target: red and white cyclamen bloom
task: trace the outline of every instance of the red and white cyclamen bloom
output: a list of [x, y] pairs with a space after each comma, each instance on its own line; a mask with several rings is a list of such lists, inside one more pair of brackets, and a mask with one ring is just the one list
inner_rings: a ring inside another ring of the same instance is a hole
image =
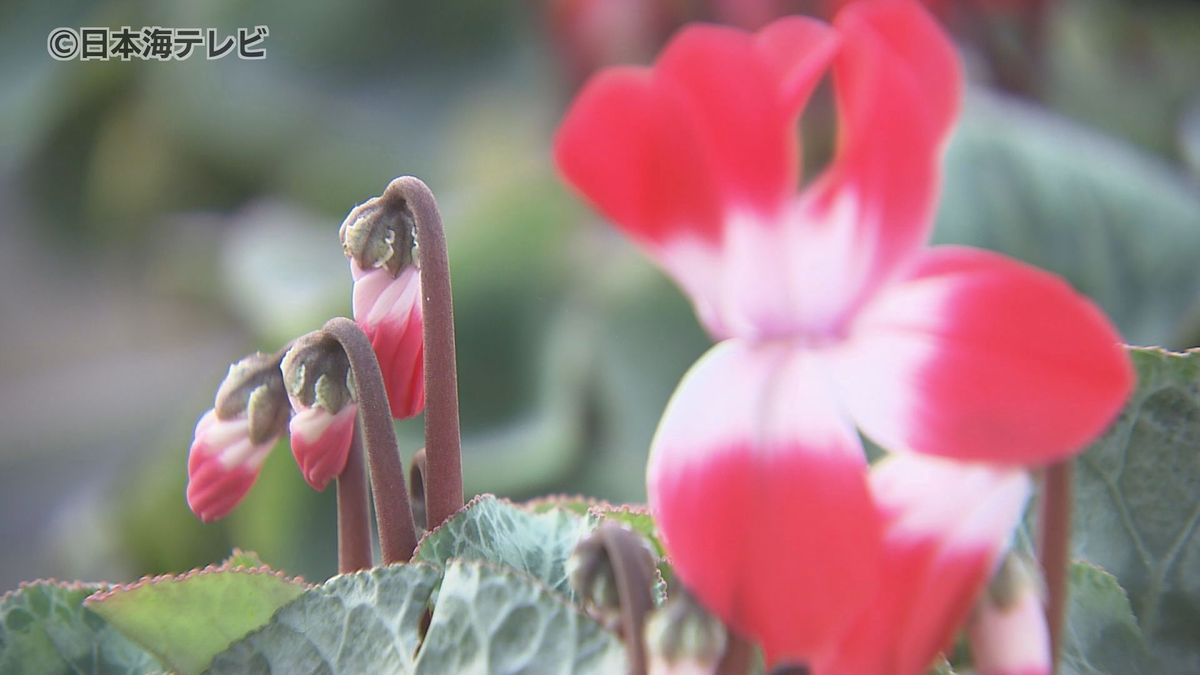
[[[763, 646], [769, 662], [804, 661], [820, 672], [920, 673], [963, 620], [1015, 525], [1030, 487], [1021, 466], [1042, 464], [1074, 454], [1111, 422], [1132, 387], [1132, 371], [1113, 328], [1097, 309], [1057, 277], [993, 253], [962, 247], [928, 247], [944, 143], [958, 112], [962, 78], [953, 46], [915, 1], [867, 0], [846, 7], [831, 24], [797, 17], [779, 20], [755, 34], [711, 26], [686, 28], [668, 45], [652, 68], [613, 68], [594, 76], [570, 109], [556, 139], [556, 160], [567, 180], [656, 259], [693, 300], [698, 317], [719, 343], [689, 371], [670, 402], [652, 445], [647, 477], [650, 502], [678, 575], [712, 611]], [[824, 72], [832, 69], [839, 113], [839, 143], [832, 163], [797, 196], [799, 152], [795, 120]], [[858, 432], [898, 454], [869, 472]]]

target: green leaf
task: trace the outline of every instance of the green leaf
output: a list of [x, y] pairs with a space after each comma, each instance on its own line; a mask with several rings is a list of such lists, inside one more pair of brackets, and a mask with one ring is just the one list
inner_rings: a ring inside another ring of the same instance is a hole
[[554, 593], [523, 575], [479, 562], [453, 561], [448, 568], [440, 589], [429, 630], [417, 661], [416, 673], [440, 674], [445, 673], [471, 674], [535, 672], [582, 673], [606, 674], [626, 672], [624, 649], [617, 639], [592, 619]]
[[36, 581], [0, 598], [0, 673], [36, 673], [43, 675], [86, 673], [127, 673], [131, 675], [159, 671], [164, 668], [156, 658], [120, 634], [102, 618], [83, 606], [83, 600], [92, 593], [107, 588], [101, 585], [63, 584]]
[[256, 553], [251, 551], [245, 551], [235, 548], [229, 557], [222, 563], [222, 567], [231, 569], [240, 567], [247, 568], [252, 568], [265, 567], [266, 565]]
[[614, 521], [621, 524], [645, 538], [651, 545], [656, 555], [660, 558], [665, 558], [665, 549], [661, 543], [656, 525], [646, 506], [625, 504], [621, 505], [598, 504], [589, 508], [588, 513], [597, 519]]
[[1196, 536], [1200, 519], [1200, 460], [1200, 350], [1180, 354], [1154, 349], [1130, 349], [1140, 384], [1116, 422], [1076, 463], [1075, 555], [1109, 570], [1129, 595], [1132, 607], [1153, 654], [1162, 660], [1160, 673], [1200, 673], [1200, 642], [1196, 638], [1196, 626], [1200, 624], [1200, 537]]
[[1164, 164], [1127, 146], [1033, 107], [974, 90], [967, 100], [964, 114], [950, 144], [945, 161], [945, 180], [934, 238], [936, 242], [969, 244], [1003, 252], [1064, 276], [1076, 288], [1096, 301], [1114, 320], [1127, 340], [1135, 344], [1177, 346], [1194, 344], [1200, 312], [1200, 273], [1195, 254], [1200, 248], [1200, 191]]
[[[479, 562], [454, 560], [446, 570], [424, 563], [398, 565], [337, 577], [281, 609], [271, 623], [236, 644], [212, 661], [212, 673], [396, 673], [477, 673], [510, 672], [611, 673], [624, 671], [624, 648], [612, 634], [542, 584], [520, 573]], [[426, 632], [422, 629], [430, 603], [434, 603]], [[442, 580], [434, 602], [434, 587]]]
[[533, 499], [522, 504], [523, 507], [535, 513], [545, 513], [557, 510], [564, 510], [582, 516], [586, 516], [591, 508], [603, 505], [607, 507], [607, 503], [594, 498], [581, 495], [548, 495]]
[[1071, 567], [1069, 582], [1069, 598], [1060, 667], [1062, 675], [1105, 675], [1111, 673], [1126, 675], [1155, 672], [1148, 669], [1148, 655], [1141, 631], [1134, 616], [1127, 596], [1114, 577], [1100, 568], [1088, 563], [1075, 562]]
[[441, 526], [427, 534], [420, 542], [413, 560], [445, 564], [451, 559], [478, 560], [509, 567], [529, 575], [568, 597], [573, 597], [566, 571], [565, 564], [579, 540], [593, 528], [587, 519], [569, 511], [557, 509], [536, 513], [490, 495], [483, 495], [476, 498]]
[[148, 579], [93, 595], [87, 599], [86, 606], [104, 618], [124, 634], [161, 659], [164, 664], [184, 675], [201, 672], [215, 655], [251, 631], [267, 623], [276, 610], [302, 594], [307, 589], [303, 583], [263, 569], [212, 567], [179, 576], [167, 576]]
[[364, 572], [335, 577], [322, 586], [311, 590], [281, 609], [266, 626], [237, 642], [213, 660], [210, 673], [413, 673], [415, 656], [422, 639], [421, 623], [442, 570], [434, 565], [408, 564], [378, 568]]
[[655, 522], [646, 506], [625, 504], [617, 506], [605, 503], [599, 503], [589, 507], [588, 514], [599, 523], [605, 520], [616, 522], [637, 533], [647, 540], [658, 559], [656, 566], [657, 572], [653, 590], [655, 602], [659, 605], [663, 604], [667, 598], [668, 582], [673, 578], [673, 570], [667, 561], [665, 549], [661, 542]]

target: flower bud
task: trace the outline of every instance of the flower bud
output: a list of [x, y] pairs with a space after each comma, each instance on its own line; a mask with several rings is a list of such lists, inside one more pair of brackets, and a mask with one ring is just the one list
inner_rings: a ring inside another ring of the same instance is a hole
[[317, 491], [323, 490], [330, 480], [340, 475], [345, 466], [352, 441], [357, 418], [357, 404], [354, 399], [351, 372], [348, 359], [340, 344], [331, 336], [318, 332], [299, 338], [282, 360], [283, 380], [290, 400], [296, 411], [290, 423], [292, 453], [306, 482]]
[[[572, 587], [584, 603], [603, 619], [611, 619], [621, 610], [619, 584], [608, 549], [608, 543], [598, 530], [579, 542], [566, 564], [567, 573]], [[620, 526], [607, 525], [603, 527], [612, 527], [621, 530]], [[652, 556], [649, 564], [653, 566]]]
[[254, 482], [269, 451], [283, 431], [290, 412], [277, 357], [255, 353], [232, 365], [227, 376], [218, 389], [214, 408], [206, 413], [198, 423], [189, 453], [187, 499], [190, 508], [206, 523], [225, 516], [240, 502]]
[[421, 282], [418, 266], [415, 221], [405, 201], [394, 192], [388, 191], [357, 207], [348, 215], [339, 232], [344, 252], [350, 260], [353, 279], [353, 317], [371, 342], [382, 372], [393, 418], [402, 419], [419, 414], [424, 407], [423, 325]]
[[214, 409], [218, 418], [228, 420], [244, 417], [249, 420], [249, 432], [251, 441], [256, 444], [262, 444], [281, 435], [290, 413], [290, 407], [285, 390], [277, 356], [260, 353], [254, 353], [231, 365], [228, 374], [217, 390]]
[[727, 644], [727, 634], [725, 626], [696, 601], [694, 597], [683, 588], [674, 593], [665, 605], [651, 613], [646, 623], [645, 634], [649, 675], [708, 675], [716, 672]]
[[1027, 563], [1011, 554], [1001, 566], [975, 610], [967, 629], [975, 666], [979, 675], [1049, 675], [1052, 671], [1051, 650], [1044, 609], [1041, 599], [1037, 579]]
[[351, 211], [339, 229], [339, 236], [345, 255], [362, 270], [369, 271], [385, 267], [393, 278], [397, 277], [403, 269], [417, 264], [416, 249], [417, 245], [415, 223], [411, 212], [402, 201], [386, 194], [381, 197], [373, 198]]

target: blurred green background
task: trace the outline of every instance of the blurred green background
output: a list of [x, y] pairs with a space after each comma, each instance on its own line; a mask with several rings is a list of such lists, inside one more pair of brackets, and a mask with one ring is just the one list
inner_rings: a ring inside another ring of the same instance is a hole
[[[684, 371], [709, 345], [683, 296], [635, 249], [592, 214], [555, 176], [548, 152], [557, 121], [583, 75], [606, 60], [648, 60], [674, 25], [694, 17], [752, 26], [793, 8], [819, 11], [825, 3], [616, 0], [295, 3], [285, 2], [80, 1], [0, 4], [0, 590], [43, 576], [119, 580], [206, 564], [240, 545], [289, 572], [320, 580], [335, 571], [333, 494], [310, 492], [281, 443], [245, 503], [218, 525], [201, 526], [184, 504], [185, 460], [193, 426], [231, 362], [254, 349], [269, 350], [349, 309], [350, 279], [335, 230], [347, 211], [402, 174], [420, 175], [438, 195], [448, 231], [456, 304], [467, 488], [521, 498], [553, 492], [580, 492], [617, 501], [642, 500], [645, 451], [667, 398]], [[1059, 272], [1105, 307], [1131, 343], [1187, 347], [1200, 343], [1200, 6], [1193, 2], [1031, 1], [937, 3], [962, 48], [971, 82], [961, 124], [950, 146], [936, 240], [992, 247]], [[58, 62], [47, 56], [46, 36], [54, 27], [270, 27], [262, 61], [190, 59], [172, 62]], [[814, 163], [829, 152], [832, 114], [826, 85], [803, 124]], [[399, 426], [404, 453], [421, 445], [419, 420]]]

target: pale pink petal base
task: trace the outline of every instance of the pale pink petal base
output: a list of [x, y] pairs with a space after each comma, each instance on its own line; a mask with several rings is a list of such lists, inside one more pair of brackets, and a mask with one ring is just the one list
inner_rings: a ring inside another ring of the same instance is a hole
[[938, 653], [947, 647], [991, 575], [1018, 522], [1031, 489], [1029, 477], [1021, 470], [1005, 470], [916, 455], [893, 455], [878, 463], [871, 471], [871, 488], [885, 522], [883, 574], [876, 596], [841, 639], [838, 648], [816, 663], [816, 675], [880, 674], [897, 675], [923, 675]]
[[290, 430], [292, 453], [306, 482], [315, 490], [323, 491], [329, 481], [340, 475], [345, 466], [356, 422], [357, 403], [346, 403], [338, 413], [332, 414], [320, 407], [303, 408], [292, 417], [289, 426]]
[[880, 534], [875, 510], [867, 491], [865, 464], [859, 440], [823, 391], [824, 376], [820, 363], [809, 354], [780, 345], [757, 346], [730, 340], [715, 347], [687, 374], [670, 403], [654, 442], [648, 472], [650, 505], [670, 551], [674, 570], [706, 606], [739, 632], [757, 637], [770, 663], [806, 659], [819, 652], [873, 594]]
[[1034, 587], [1026, 585], [1012, 605], [1004, 608], [997, 606], [987, 598], [981, 603], [968, 625], [968, 636], [970, 641], [973, 664], [979, 675], [1048, 675], [1052, 672], [1051, 661], [1051, 649], [1045, 615], [1045, 609]]
[[189, 452], [187, 496], [189, 507], [204, 522], [211, 522], [224, 517], [242, 500], [257, 478], [262, 464], [274, 444], [275, 438], [261, 445], [253, 445], [249, 438], [249, 423], [243, 418], [221, 421], [211, 409], [200, 420], [196, 428], [194, 440]]

